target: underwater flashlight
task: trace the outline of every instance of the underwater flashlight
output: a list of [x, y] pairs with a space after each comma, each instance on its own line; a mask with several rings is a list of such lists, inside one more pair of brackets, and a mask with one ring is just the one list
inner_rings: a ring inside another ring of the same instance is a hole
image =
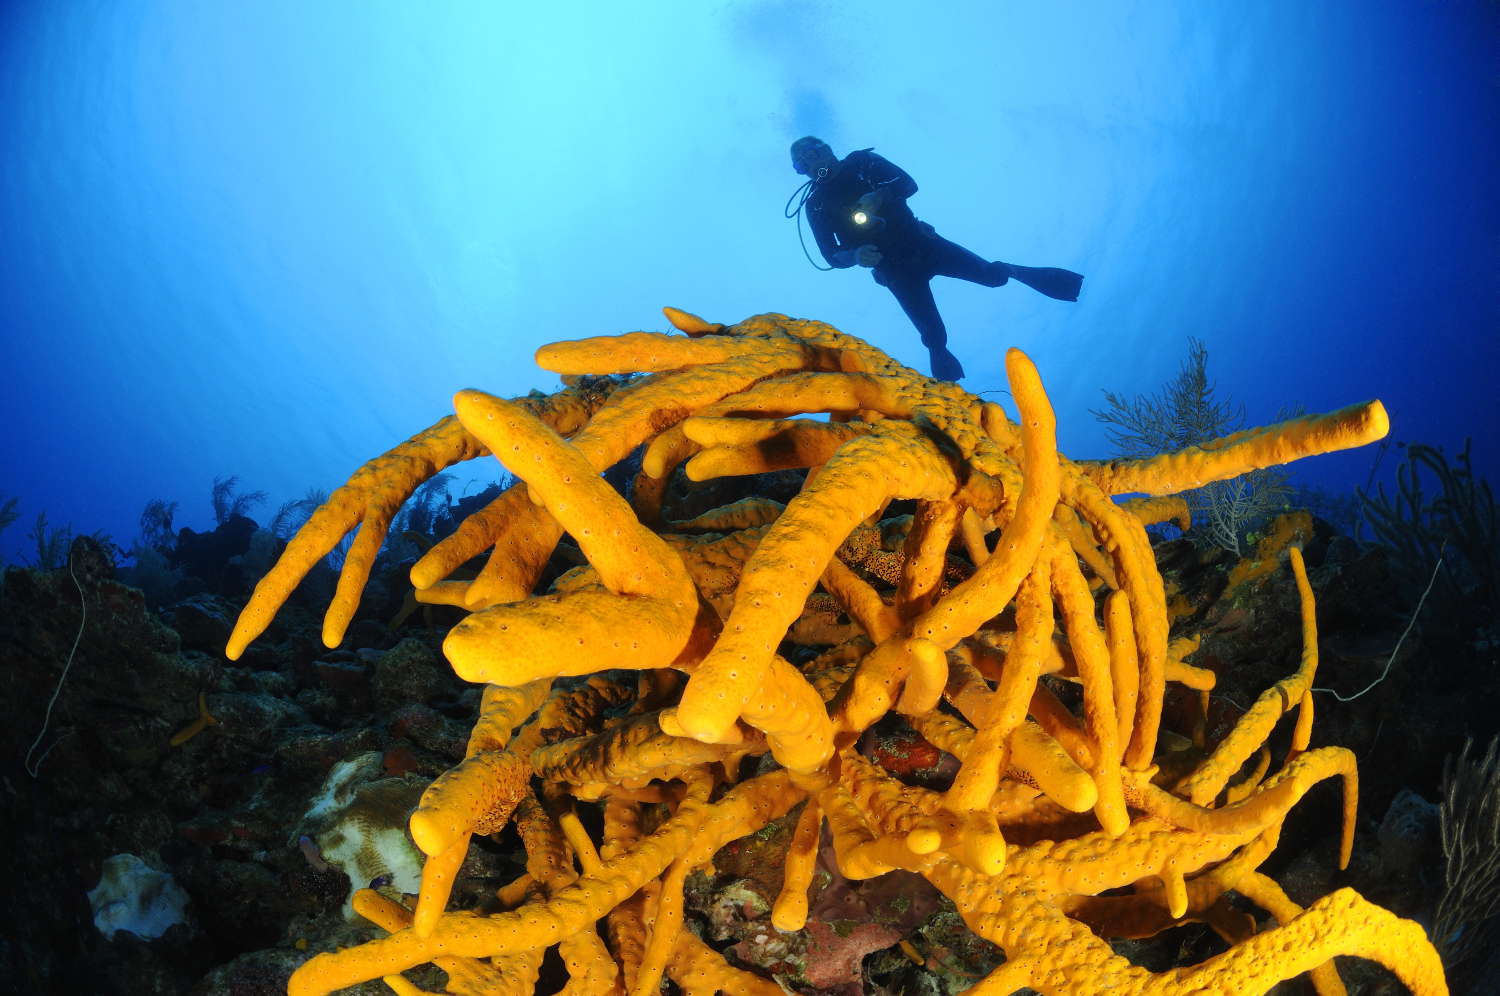
[[863, 225], [867, 223], [868, 217], [865, 212], [859, 211], [854, 213], [853, 218], [856, 225]]

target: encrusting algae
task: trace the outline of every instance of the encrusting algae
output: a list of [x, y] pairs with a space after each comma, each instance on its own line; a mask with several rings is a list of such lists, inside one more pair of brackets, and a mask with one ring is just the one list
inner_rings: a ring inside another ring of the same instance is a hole
[[[459, 461], [493, 454], [519, 481], [426, 554], [411, 571], [421, 599], [469, 609], [443, 645], [458, 676], [487, 686], [466, 759], [427, 788], [410, 828], [427, 861], [414, 911], [364, 890], [354, 906], [391, 936], [307, 961], [290, 980], [291, 996], [312, 996], [381, 977], [399, 994], [417, 991], [400, 972], [430, 961], [447, 971], [451, 993], [530, 992], [545, 949], [558, 944], [574, 993], [656, 993], [665, 974], [689, 994], [778, 994], [777, 984], [731, 965], [683, 926], [683, 879], [724, 847], [807, 801], [792, 837], [772, 923], [786, 931], [803, 927], [821, 826], [826, 819], [841, 872], [855, 880], [902, 868], [925, 875], [1007, 959], [974, 992], [1259, 994], [1305, 971], [1323, 996], [1344, 991], [1331, 959], [1347, 954], [1382, 962], [1418, 994], [1447, 993], [1442, 967], [1424, 932], [1343, 888], [1302, 910], [1257, 869], [1275, 847], [1287, 812], [1315, 782], [1344, 779], [1343, 863], [1349, 860], [1358, 783], [1353, 754], [1337, 747], [1309, 748], [1317, 641], [1313, 598], [1297, 547], [1289, 551], [1303, 612], [1303, 661], [1216, 743], [1191, 729], [1204, 761], [1157, 765], [1158, 741], [1184, 738], [1160, 727], [1166, 681], [1209, 695], [1214, 675], [1183, 662], [1197, 643], [1168, 640], [1168, 602], [1144, 525], [1187, 515], [1175, 493], [1252, 470], [1378, 440], [1389, 428], [1379, 401], [1307, 416], [1145, 460], [1072, 461], [1056, 451], [1055, 418], [1032, 361], [1013, 348], [1005, 362], [1020, 421], [952, 384], [930, 380], [825, 324], [768, 313], [725, 327], [667, 308], [682, 336], [640, 332], [545, 345], [536, 361], [571, 385], [551, 396], [505, 400], [471, 389], [455, 396], [455, 414], [364, 466], [302, 528], [238, 620], [227, 654], [236, 659], [314, 564], [361, 524], [323, 628], [329, 646], [340, 643], [392, 517], [422, 481]], [[661, 516], [666, 479], [682, 463], [690, 480], [806, 467], [806, 485], [786, 506], [755, 498], [676, 524]], [[863, 732], [892, 711], [962, 764], [945, 792], [909, 786], [855, 749]], [[450, 888], [474, 833], [496, 833], [513, 817], [528, 852], [527, 873], [478, 911], [447, 911]], [[1145, 937], [1189, 920], [1210, 924], [1232, 947], [1198, 965], [1155, 975], [1114, 954], [1106, 938]], [[531, 592], [564, 531], [589, 560], [538, 597]], [[918, 502], [898, 552], [882, 545], [881, 512], [900, 498]], [[600, 475], [642, 443], [646, 452], [628, 504]], [[1292, 752], [1273, 773], [1264, 744], [1278, 718], [1299, 708]], [[781, 654], [785, 641], [820, 644], [840, 642], [800, 671]], [[1038, 679], [1046, 673], [1081, 685], [1081, 718]], [[1262, 930], [1227, 901], [1233, 891], [1273, 914], [1280, 926]], [[575, 813], [580, 799], [603, 804], [603, 839], [592, 840]], [[473, 580], [447, 580], [466, 560], [494, 548]], [[646, 834], [642, 807], [666, 803], [671, 815]], [[770, 753], [758, 776], [737, 781], [741, 759]]]

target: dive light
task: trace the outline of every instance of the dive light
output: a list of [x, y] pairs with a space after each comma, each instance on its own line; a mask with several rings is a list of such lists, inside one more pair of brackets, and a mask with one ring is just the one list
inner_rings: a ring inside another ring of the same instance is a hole
[[877, 216], [873, 216], [862, 210], [856, 210], [852, 216], [852, 221], [862, 228], [868, 227], [873, 234], [877, 234], [883, 230], [886, 223], [884, 219]]

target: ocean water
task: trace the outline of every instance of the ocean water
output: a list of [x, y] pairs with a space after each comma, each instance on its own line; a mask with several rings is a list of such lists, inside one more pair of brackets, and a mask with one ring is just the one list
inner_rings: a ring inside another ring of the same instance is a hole
[[[1219, 393], [1244, 401], [1252, 424], [1295, 402], [1322, 411], [1378, 396], [1393, 415], [1393, 437], [1459, 448], [1472, 436], [1477, 471], [1500, 484], [1500, 9], [1491, 2], [1024, 4], [884, 4], [147, 3], [124, 0], [6, 0], [0, 7], [0, 501], [15, 496], [22, 519], [0, 535], [0, 557], [17, 562], [35, 515], [128, 544], [148, 500], [180, 501], [176, 525], [210, 529], [215, 474], [268, 494], [263, 514], [312, 487], [335, 488], [361, 463], [450, 413], [452, 392], [470, 385], [508, 396], [557, 386], [531, 359], [537, 346], [560, 339], [666, 327], [663, 304], [729, 323], [766, 310], [825, 320], [925, 370], [925, 354], [892, 297], [862, 270], [818, 273], [805, 260], [781, 206], [802, 179], [789, 170], [788, 143], [813, 132], [843, 153], [872, 146], [917, 179], [916, 215], [984, 257], [1085, 273], [1078, 304], [1055, 303], [1015, 284], [996, 290], [939, 278], [933, 286], [971, 389], [1004, 403], [1003, 349], [1019, 345], [1037, 361], [1058, 413], [1061, 445], [1072, 456], [1110, 452], [1091, 414], [1105, 391], [1152, 392], [1177, 370], [1192, 336], [1206, 341]], [[1297, 480], [1339, 491], [1368, 481], [1374, 454], [1364, 450], [1300, 463]], [[459, 489], [497, 477], [496, 465], [460, 467]]]

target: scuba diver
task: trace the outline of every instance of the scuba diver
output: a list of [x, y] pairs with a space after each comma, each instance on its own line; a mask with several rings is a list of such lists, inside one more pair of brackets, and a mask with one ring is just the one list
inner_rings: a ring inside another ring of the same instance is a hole
[[852, 152], [841, 161], [822, 140], [808, 135], [791, 144], [793, 170], [809, 178], [788, 203], [787, 216], [792, 217], [791, 201], [802, 195], [796, 214], [805, 209], [816, 241], [830, 268], [871, 267], [875, 281], [891, 290], [930, 352], [932, 377], [955, 382], [965, 375], [959, 360], [946, 348], [947, 334], [932, 294], [929, 281], [938, 274], [1000, 288], [1012, 278], [1057, 300], [1077, 301], [1083, 276], [1061, 268], [1034, 268], [989, 261], [937, 235], [933, 227], [917, 219], [905, 201], [919, 189], [908, 173], [868, 149]]

